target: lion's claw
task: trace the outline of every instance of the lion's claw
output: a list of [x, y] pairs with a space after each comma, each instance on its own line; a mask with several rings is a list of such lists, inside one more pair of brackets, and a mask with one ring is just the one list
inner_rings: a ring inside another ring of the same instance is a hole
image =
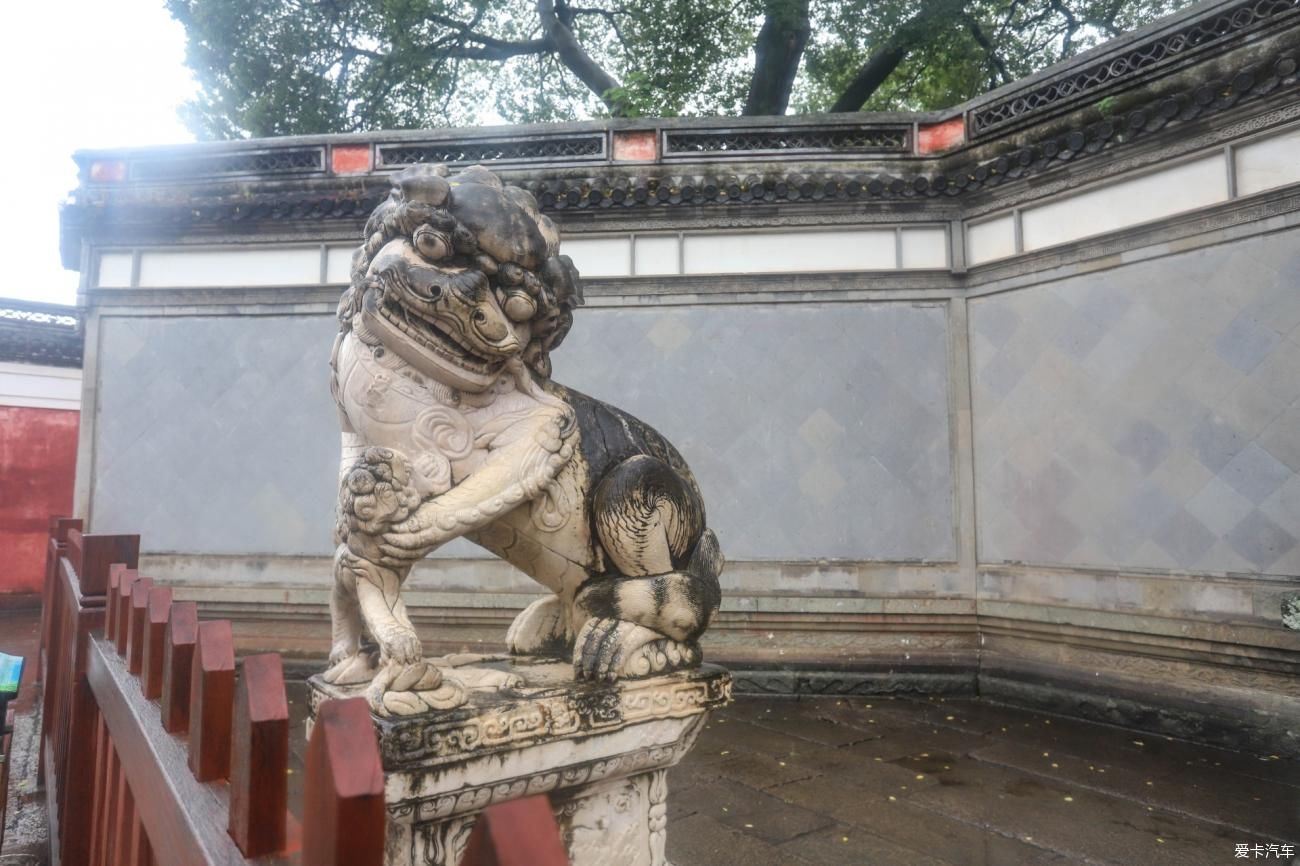
[[657, 632], [632, 622], [610, 618], [592, 618], [586, 623], [575, 642], [574, 655], [575, 676], [579, 679], [597, 679], [614, 680], [623, 673], [622, 666], [627, 657], [647, 644], [663, 637]]
[[384, 662], [402, 665], [410, 665], [421, 661], [423, 657], [423, 648], [419, 638], [413, 631], [393, 629], [382, 636], [377, 636], [381, 649], [382, 658]]

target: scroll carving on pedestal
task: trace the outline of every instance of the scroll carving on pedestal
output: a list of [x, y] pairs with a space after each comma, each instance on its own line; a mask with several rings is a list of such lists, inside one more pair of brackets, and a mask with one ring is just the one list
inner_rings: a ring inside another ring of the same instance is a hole
[[476, 165], [450, 178], [443, 166], [416, 165], [395, 175], [392, 195], [371, 214], [339, 311], [340, 331], [331, 354], [332, 388], [343, 428], [332, 612], [333, 641], [326, 681], [339, 686], [365, 684], [372, 707], [381, 715], [402, 715], [462, 705], [469, 689], [513, 685], [509, 672], [452, 666], [426, 658], [401, 598], [402, 586], [414, 564], [439, 546], [463, 536], [510, 562], [550, 591], [517, 616], [506, 637], [510, 653], [571, 657], [577, 678], [619, 679], [645, 677], [700, 665], [699, 639], [719, 607], [723, 556], [706, 519], [701, 491], [682, 457], [661, 435], [629, 414], [551, 381], [549, 355], [563, 339], [582, 300], [576, 268], [559, 250], [558, 231], [529, 194]]

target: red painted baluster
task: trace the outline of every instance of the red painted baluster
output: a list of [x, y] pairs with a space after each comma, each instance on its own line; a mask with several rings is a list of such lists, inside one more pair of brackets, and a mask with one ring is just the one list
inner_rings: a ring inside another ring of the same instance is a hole
[[384, 778], [375, 730], [368, 704], [361, 698], [325, 701], [319, 709], [307, 749], [305, 772], [302, 866], [383, 866], [385, 835]]
[[113, 641], [117, 653], [121, 656], [126, 657], [128, 631], [128, 620], [132, 585], [141, 578], [135, 569], [130, 569], [121, 575], [117, 593], [107, 599], [107, 604], [117, 606], [114, 614], [115, 624], [115, 631]]
[[96, 759], [93, 783], [93, 803], [91, 827], [91, 842], [89, 863], [93, 866], [100, 864], [102, 853], [102, 827], [107, 806], [106, 781], [109, 763], [110, 744], [104, 719], [101, 714], [96, 721]]
[[112, 777], [110, 781], [109, 809], [105, 838], [105, 863], [112, 866], [118, 863], [117, 855], [120, 834], [119, 829], [122, 822], [122, 814], [126, 806], [125, 802], [126, 793], [125, 775], [120, 756], [114, 748], [112, 766]]
[[111, 854], [113, 866], [129, 866], [131, 855], [133, 828], [137, 818], [134, 794], [129, 788], [124, 768], [120, 775], [118, 822], [115, 828], [115, 843]]
[[123, 579], [132, 580], [136, 577], [136, 571], [121, 563], [114, 563], [109, 567], [108, 586], [106, 596], [106, 614], [104, 636], [106, 640], [115, 641], [117, 631], [119, 627], [117, 620], [117, 605], [113, 603], [121, 591], [121, 584]]
[[162, 692], [165, 634], [172, 604], [172, 588], [155, 586], [149, 589], [146, 615], [144, 624], [143, 661], [141, 680], [144, 696], [149, 699], [158, 699]]
[[232, 628], [228, 620], [200, 623], [193, 656], [189, 716], [189, 764], [196, 778], [204, 782], [228, 778], [230, 766], [230, 753], [235, 670]]
[[289, 718], [281, 658], [277, 653], [246, 657], [236, 693], [230, 775], [230, 797], [229, 832], [245, 856], [252, 858], [279, 851], [284, 847], [286, 827]]
[[171, 605], [170, 617], [165, 632], [161, 694], [160, 698], [162, 723], [167, 732], [178, 733], [188, 730], [191, 683], [192, 660], [198, 630], [197, 605], [193, 602], [176, 602]]
[[545, 795], [536, 795], [500, 803], [489, 807], [480, 815], [470, 836], [459, 866], [568, 866], [568, 859], [549, 800]]
[[131, 833], [131, 840], [124, 866], [149, 866], [152, 856], [150, 845], [137, 809]]
[[131, 585], [130, 602], [127, 621], [127, 637], [126, 658], [129, 673], [139, 676], [143, 669], [143, 646], [145, 634], [145, 624], [149, 595], [154, 582], [149, 577], [140, 577]]

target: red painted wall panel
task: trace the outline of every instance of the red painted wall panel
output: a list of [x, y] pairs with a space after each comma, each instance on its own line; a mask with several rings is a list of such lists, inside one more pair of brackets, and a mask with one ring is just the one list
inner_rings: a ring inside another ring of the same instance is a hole
[[46, 542], [50, 515], [70, 515], [75, 475], [79, 412], [66, 410], [0, 406], [0, 593], [37, 592], [42, 590]]

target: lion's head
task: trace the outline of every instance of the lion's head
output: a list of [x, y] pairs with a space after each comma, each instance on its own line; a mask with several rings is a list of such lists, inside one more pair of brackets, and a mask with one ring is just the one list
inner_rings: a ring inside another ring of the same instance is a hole
[[572, 308], [582, 302], [578, 273], [567, 256], [558, 255], [559, 233], [526, 190], [504, 185], [494, 173], [476, 165], [449, 179], [445, 166], [415, 165], [395, 175], [391, 196], [374, 211], [366, 224], [366, 241], [353, 256], [351, 285], [340, 303], [339, 316], [343, 330], [355, 329], [368, 340], [380, 342], [423, 373], [456, 388], [477, 392], [492, 386], [508, 360], [518, 356], [541, 377], [550, 376], [549, 351], [559, 344], [572, 324]]

